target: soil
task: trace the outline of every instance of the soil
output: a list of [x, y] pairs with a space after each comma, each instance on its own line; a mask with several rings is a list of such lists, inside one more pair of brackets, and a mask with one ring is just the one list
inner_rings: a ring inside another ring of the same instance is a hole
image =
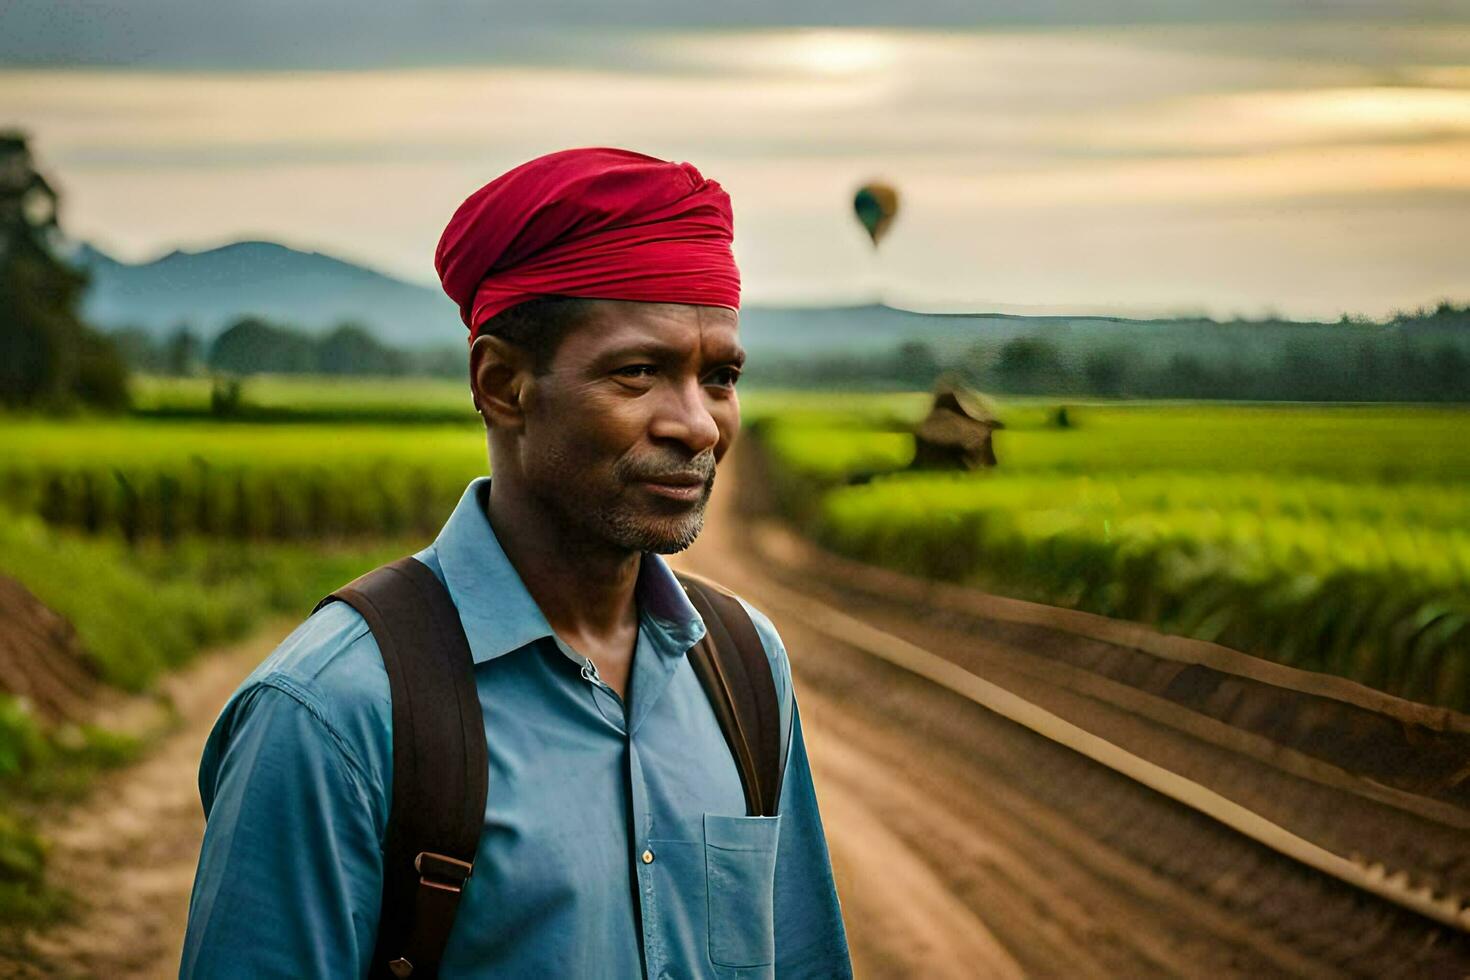
[[101, 686], [89, 666], [77, 634], [68, 621], [47, 607], [15, 579], [0, 574], [0, 620], [6, 627], [0, 634], [0, 692], [25, 699], [32, 709], [47, 721], [80, 721], [86, 717]]

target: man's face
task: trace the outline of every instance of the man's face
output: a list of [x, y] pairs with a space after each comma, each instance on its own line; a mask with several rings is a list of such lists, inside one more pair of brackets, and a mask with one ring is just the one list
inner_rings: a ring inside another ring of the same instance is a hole
[[524, 403], [525, 423], [518, 451], [529, 491], [572, 526], [617, 548], [670, 554], [688, 548], [701, 530], [717, 464], [738, 432], [740, 419], [735, 384], [745, 357], [738, 340], [738, 314], [723, 307], [599, 300], [589, 319], [565, 335], [546, 373], [533, 379]]

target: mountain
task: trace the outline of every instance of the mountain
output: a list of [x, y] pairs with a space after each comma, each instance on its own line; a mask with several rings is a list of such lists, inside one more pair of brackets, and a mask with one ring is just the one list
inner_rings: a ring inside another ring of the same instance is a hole
[[357, 321], [387, 343], [406, 348], [424, 348], [463, 343], [465, 332], [452, 302], [438, 290], [405, 281], [333, 257], [262, 241], [245, 241], [194, 252], [177, 250], [155, 260], [138, 264], [122, 263], [89, 244], [79, 245], [71, 260], [90, 271], [93, 278], [82, 310], [88, 320], [108, 330], [135, 325], [158, 335], [184, 322], [208, 339], [241, 315], [253, 314], [321, 333], [346, 320]]
[[[201, 251], [176, 251], [150, 262], [130, 264], [115, 259], [91, 245], [81, 244], [71, 260], [89, 269], [93, 278], [82, 310], [89, 321], [109, 330], [133, 325], [160, 336], [184, 322], [208, 340], [241, 315], [252, 314], [319, 333], [347, 320], [358, 322], [382, 340], [394, 346], [419, 349], [463, 344], [465, 332], [452, 303], [439, 290], [404, 281], [337, 258], [262, 241], [244, 241]], [[827, 307], [744, 307], [741, 312], [742, 343], [751, 354], [796, 356], [833, 351], [859, 355], [890, 350], [901, 340], [925, 340], [941, 354], [956, 353], [980, 337], [1002, 340], [1043, 329], [1054, 335], [1085, 324], [1128, 322], [1106, 317], [926, 314], [876, 305]]]
[[[177, 251], [141, 265], [120, 262], [88, 244], [77, 247], [71, 259], [91, 270], [93, 280], [83, 307], [88, 320], [108, 330], [137, 325], [159, 337], [185, 322], [208, 341], [237, 317], [250, 314], [321, 333], [346, 320], [357, 321], [384, 342], [401, 348], [418, 349], [463, 345], [466, 333], [451, 302], [437, 289], [410, 283], [337, 258], [262, 241], [247, 241], [195, 252]], [[867, 356], [890, 353], [902, 342], [923, 341], [941, 358], [954, 357], [978, 344], [995, 352], [1007, 341], [1021, 336], [1044, 336], [1066, 359], [1080, 362], [1091, 350], [1127, 348], [1150, 360], [1165, 361], [1177, 354], [1213, 360], [1248, 359], [1268, 364], [1289, 343], [1331, 343], [1380, 334], [1379, 327], [1345, 328], [1336, 324], [1218, 323], [1187, 318], [1142, 320], [1108, 316], [924, 313], [876, 305], [817, 307], [766, 307], [750, 305], [741, 309], [741, 342], [749, 354], [767, 363], [800, 361], [816, 356]]]

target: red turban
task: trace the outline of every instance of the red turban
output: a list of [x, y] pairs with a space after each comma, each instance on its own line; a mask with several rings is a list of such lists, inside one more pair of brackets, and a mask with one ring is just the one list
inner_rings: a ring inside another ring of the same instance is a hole
[[435, 266], [445, 291], [458, 304], [472, 341], [485, 319], [541, 294], [739, 307], [740, 277], [731, 250], [733, 222], [729, 196], [717, 182], [705, 179], [692, 164], [668, 162], [627, 150], [599, 147], [564, 150], [533, 159], [490, 181], [463, 202], [448, 223], [436, 249]]

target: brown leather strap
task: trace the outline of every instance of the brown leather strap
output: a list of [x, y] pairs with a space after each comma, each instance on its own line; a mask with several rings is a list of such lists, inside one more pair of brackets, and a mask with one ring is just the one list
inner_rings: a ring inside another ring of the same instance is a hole
[[707, 695], [740, 772], [749, 816], [777, 815], [784, 769], [779, 704], [769, 661], [756, 628], [738, 598], [715, 585], [685, 572], [677, 575], [706, 626], [706, 636], [689, 651], [690, 661]]
[[482, 714], [469, 647], [456, 609], [445, 587], [428, 567], [409, 556], [375, 569], [323, 599], [317, 609], [334, 600], [346, 602], [361, 614], [372, 631], [388, 674], [392, 699], [393, 779], [390, 813], [384, 843], [383, 901], [370, 977], [435, 978], [466, 880], [470, 877], [481, 831], [488, 788], [488, 758]]

